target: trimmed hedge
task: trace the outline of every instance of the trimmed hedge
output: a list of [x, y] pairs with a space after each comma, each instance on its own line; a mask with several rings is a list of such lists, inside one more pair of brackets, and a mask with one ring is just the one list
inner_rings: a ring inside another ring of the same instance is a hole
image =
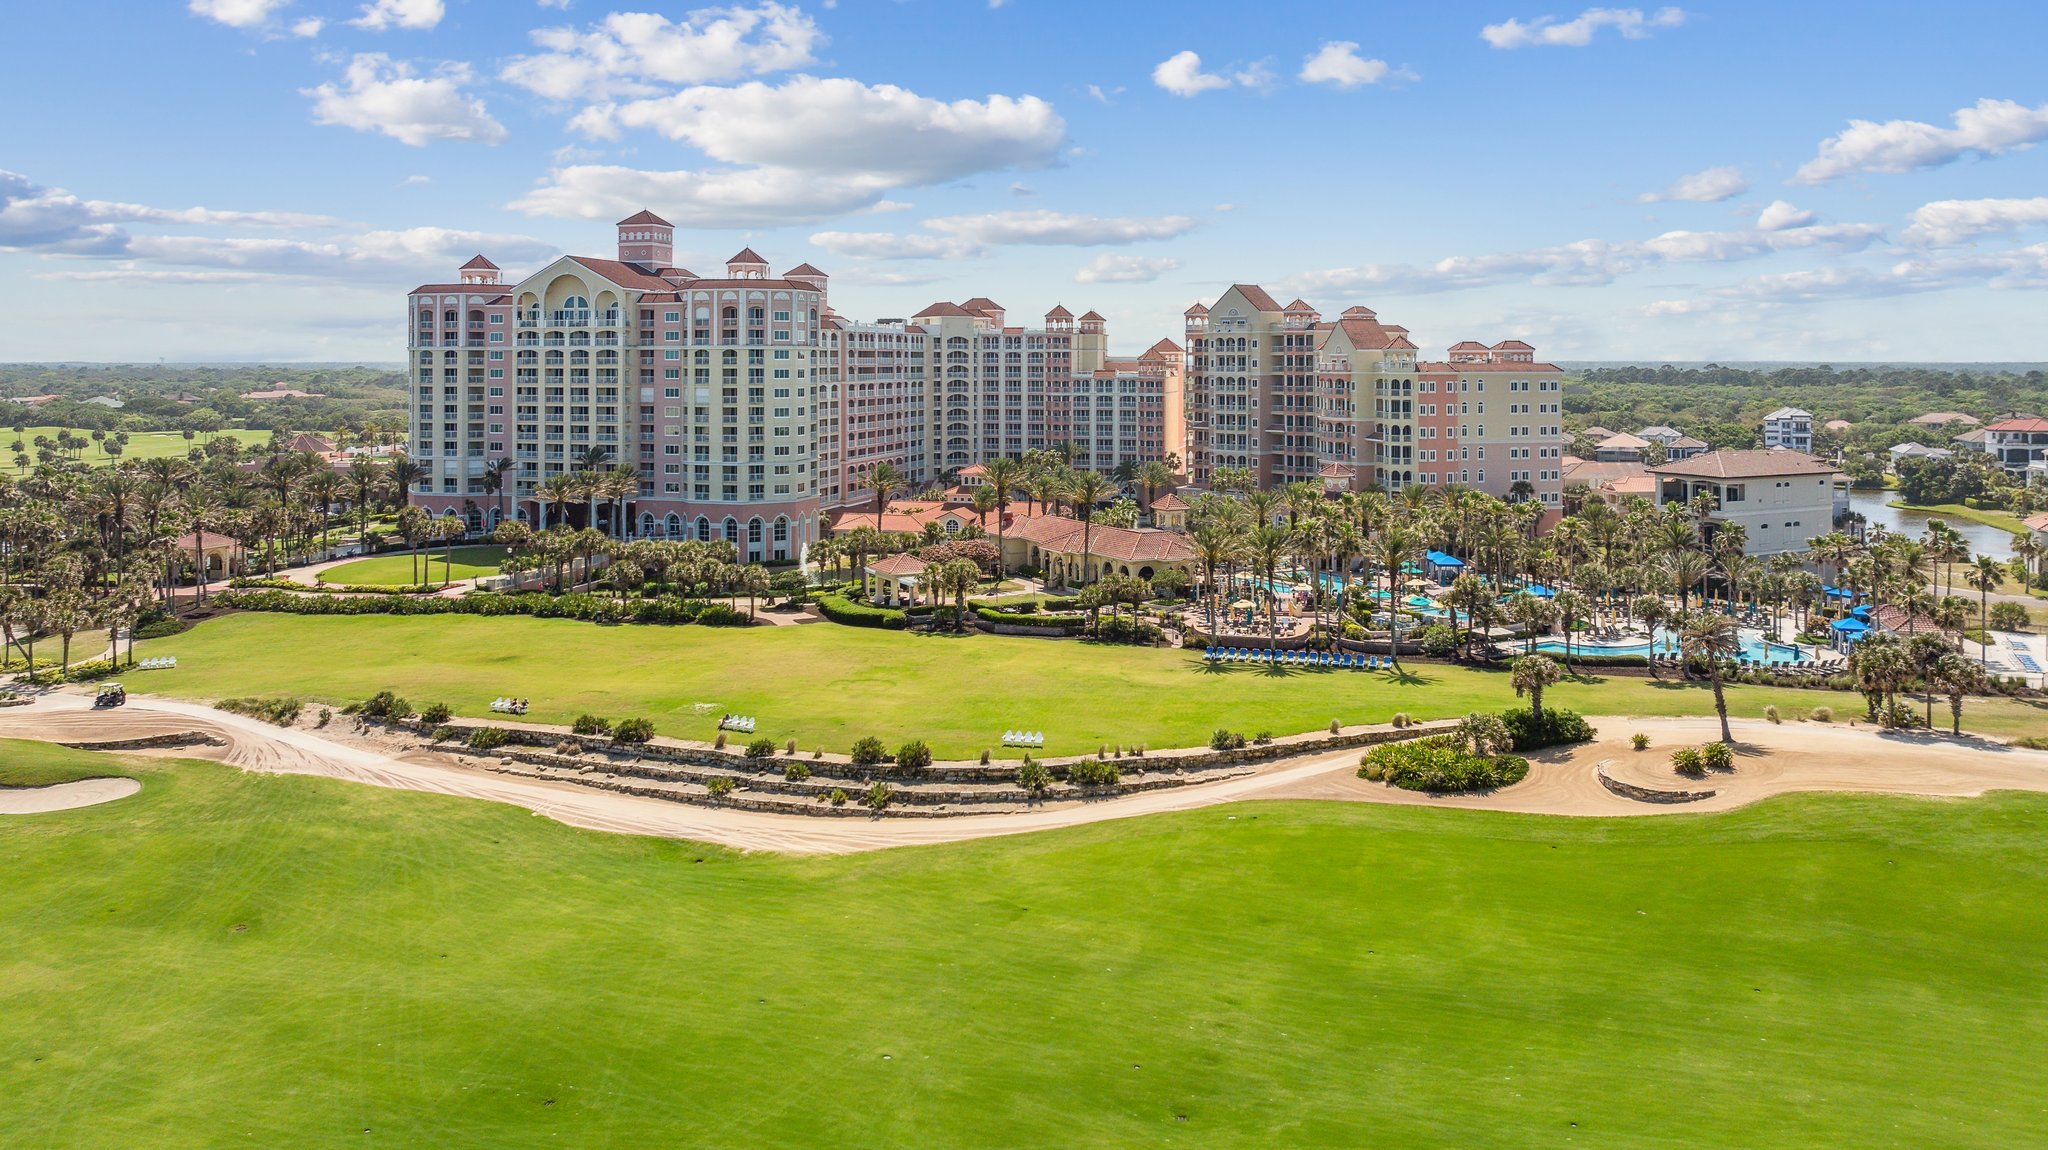
[[975, 609], [976, 616], [983, 621], [992, 625], [1004, 625], [1049, 628], [1059, 627], [1078, 628], [1086, 624], [1085, 616], [1074, 614], [1045, 614], [981, 607]]
[[439, 584], [399, 585], [331, 584], [321, 583], [310, 585], [299, 583], [285, 577], [237, 577], [228, 582], [229, 589], [275, 589], [314, 593], [431, 595], [445, 589]]
[[1521, 781], [1528, 772], [1527, 760], [1516, 755], [1478, 756], [1466, 754], [1453, 738], [1441, 736], [1383, 744], [1365, 754], [1358, 772], [1359, 777], [1389, 783], [1403, 789], [1435, 793], [1493, 790]]
[[1588, 742], [1598, 733], [1576, 712], [1554, 707], [1545, 708], [1540, 724], [1533, 719], [1529, 707], [1520, 707], [1503, 712], [1502, 717], [1512, 737], [1515, 751], [1529, 751], [1557, 745]]
[[844, 625], [899, 630], [905, 628], [908, 617], [904, 611], [854, 602], [837, 593], [817, 596], [816, 601], [822, 615], [829, 620]]
[[223, 591], [214, 598], [217, 605], [232, 609], [308, 615], [419, 615], [458, 614], [496, 617], [524, 615], [539, 618], [563, 618], [589, 622], [669, 625], [746, 626], [751, 621], [728, 604], [666, 596], [620, 604], [612, 599], [581, 591], [557, 596], [538, 593], [473, 593], [460, 598], [418, 597], [399, 594], [350, 595], [301, 595], [273, 589]]

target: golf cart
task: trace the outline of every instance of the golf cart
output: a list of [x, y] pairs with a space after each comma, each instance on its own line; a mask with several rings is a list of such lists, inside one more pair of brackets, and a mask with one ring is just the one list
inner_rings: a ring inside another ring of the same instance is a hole
[[99, 687], [93, 703], [95, 708], [104, 708], [117, 707], [125, 704], [126, 694], [124, 686], [117, 682], [103, 684]]

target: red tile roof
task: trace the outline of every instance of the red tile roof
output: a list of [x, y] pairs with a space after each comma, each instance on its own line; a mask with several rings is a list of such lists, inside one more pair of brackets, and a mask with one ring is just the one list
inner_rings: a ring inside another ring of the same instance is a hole
[[1244, 284], [1236, 284], [1230, 289], [1239, 293], [1255, 308], [1261, 311], [1283, 311], [1281, 307], [1260, 285]]
[[1060, 304], [1056, 304], [1055, 307], [1045, 314], [1045, 318], [1049, 319], [1056, 318], [1073, 318], [1073, 313]]
[[1561, 368], [1546, 362], [1521, 362], [1517, 363], [1497, 362], [1426, 362], [1418, 364], [1418, 369], [1426, 373], [1439, 374], [1455, 374], [1475, 372], [1562, 372]]
[[1026, 539], [1043, 549], [1061, 553], [1080, 554], [1086, 533], [1088, 553], [1094, 557], [1124, 562], [1152, 561], [1165, 562], [1185, 562], [1193, 559], [1193, 551], [1183, 536], [1175, 532], [1156, 529], [1129, 529], [1097, 524], [1087, 533], [1080, 521], [1063, 516], [1043, 516], [1019, 521], [1008, 528], [1008, 537]]
[[1987, 426], [1986, 430], [1996, 432], [2048, 432], [2048, 419], [2027, 417], [2002, 420]]
[[932, 316], [985, 318], [958, 305], [948, 302], [940, 301], [914, 313], [913, 318]]
[[2022, 524], [2032, 532], [2041, 533], [2048, 533], [2048, 511], [2022, 519]]
[[673, 226], [670, 222], [654, 214], [650, 211], [644, 209], [639, 212], [618, 222], [618, 226], [637, 225], [646, 225]]
[[1796, 475], [1832, 476], [1840, 473], [1831, 464], [1809, 455], [1791, 450], [1742, 450], [1722, 449], [1648, 468], [1652, 474], [1694, 478], [1741, 479]]
[[750, 248], [746, 247], [726, 261], [729, 264], [756, 264], [765, 265], [768, 261]]
[[784, 277], [788, 278], [800, 275], [824, 278], [829, 278], [826, 273], [809, 263], [805, 262], [783, 273]]
[[1188, 509], [1188, 504], [1177, 495], [1171, 492], [1165, 492], [1156, 497], [1152, 502], [1151, 509], [1155, 511], [1184, 511]]
[[907, 553], [889, 556], [869, 563], [868, 568], [876, 574], [894, 576], [913, 575], [921, 573], [929, 565], [924, 561]]
[[[241, 544], [233, 538], [208, 531], [200, 533], [204, 540], [199, 544], [200, 550], [212, 550], [218, 548], [240, 548]], [[195, 534], [189, 532], [178, 537], [174, 544], [178, 549], [185, 552], [193, 551], [195, 544]]]
[[1002, 306], [985, 297], [975, 297], [964, 302], [961, 306], [970, 311], [981, 313], [999, 313], [1005, 310]]
[[676, 286], [646, 270], [643, 266], [610, 259], [572, 255], [569, 260], [627, 289], [645, 291], [671, 291]]
[[491, 270], [500, 270], [497, 265], [482, 255], [478, 254], [462, 266], [460, 270], [484, 269]]
[[1209, 310], [1207, 306], [1197, 301], [1184, 312], [1184, 316], [1205, 316], [1209, 314]]

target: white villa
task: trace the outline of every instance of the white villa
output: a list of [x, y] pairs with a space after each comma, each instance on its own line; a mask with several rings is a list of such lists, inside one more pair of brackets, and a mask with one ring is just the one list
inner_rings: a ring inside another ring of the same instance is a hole
[[1762, 426], [1764, 447], [1768, 449], [1780, 448], [1811, 454], [1813, 447], [1813, 414], [1803, 409], [1787, 406], [1775, 410], [1764, 417]]
[[1832, 530], [1838, 510], [1847, 508], [1847, 478], [1826, 462], [1803, 453], [1785, 450], [1719, 450], [1647, 469], [1656, 481], [1656, 504], [1687, 503], [1702, 493], [1710, 494], [1719, 504], [1707, 517], [1705, 531], [1708, 541], [1722, 526], [1740, 524], [1746, 531], [1745, 553], [1760, 556], [1805, 550], [1808, 538]]

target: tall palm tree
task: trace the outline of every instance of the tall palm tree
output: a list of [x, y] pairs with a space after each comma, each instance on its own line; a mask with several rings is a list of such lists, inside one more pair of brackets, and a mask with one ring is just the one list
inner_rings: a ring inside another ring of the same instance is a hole
[[1188, 534], [1188, 540], [1204, 570], [1206, 589], [1209, 602], [1208, 630], [1212, 643], [1220, 636], [1219, 593], [1218, 571], [1236, 556], [1239, 546], [1239, 536], [1226, 524], [1211, 521], [1199, 524]]
[[1084, 526], [1081, 568], [1085, 580], [1092, 558], [1092, 522], [1097, 504], [1112, 496], [1116, 489], [1113, 481], [1097, 472], [1085, 470], [1074, 473], [1067, 482], [1064, 493]]
[[1276, 589], [1277, 567], [1290, 551], [1292, 532], [1271, 523], [1263, 523], [1254, 528], [1246, 540], [1246, 552], [1265, 582], [1264, 595], [1268, 618], [1269, 647], [1277, 647], [1277, 609], [1280, 597]]
[[1711, 610], [1699, 610], [1687, 614], [1681, 619], [1680, 632], [1681, 649], [1689, 662], [1694, 657], [1704, 659], [1721, 728], [1721, 742], [1733, 743], [1722, 677], [1723, 660], [1731, 659], [1740, 652], [1740, 637], [1735, 621], [1728, 616]]
[[1542, 722], [1542, 694], [1545, 688], [1563, 679], [1563, 671], [1556, 662], [1543, 655], [1527, 655], [1514, 661], [1510, 680], [1518, 697], [1526, 693], [1530, 699], [1531, 718], [1540, 731]]
[[1007, 514], [1014, 492], [1024, 478], [1023, 468], [1018, 462], [1006, 457], [998, 457], [985, 464], [985, 486], [993, 495], [996, 516], [997, 556], [996, 576], [999, 581], [1007, 575], [1003, 546]]
[[380, 467], [367, 457], [359, 456], [351, 460], [346, 475], [346, 482], [358, 519], [358, 545], [366, 544], [368, 513], [375, 494], [383, 484], [385, 478]]
[[864, 482], [873, 494], [876, 518], [876, 530], [880, 532], [884, 512], [890, 497], [908, 485], [908, 479], [889, 461], [880, 461], [867, 470]]
[[1925, 672], [1930, 687], [1946, 696], [1951, 709], [1952, 735], [1960, 735], [1960, 717], [1964, 700], [1967, 695], [1984, 689], [1984, 672], [1977, 666], [1969, 663], [1966, 658], [1954, 653], [1947, 653], [1933, 663]]
[[1568, 588], [1557, 592], [1551, 601], [1563, 633], [1565, 665], [1569, 668], [1571, 664], [1575, 626], [1586, 619], [1591, 605], [1583, 594], [1574, 589]]
[[549, 528], [550, 512], [554, 507], [566, 504], [575, 495], [575, 480], [570, 475], [557, 473], [548, 477], [538, 485], [534, 494], [540, 513], [540, 529], [544, 531]]
[[1134, 478], [1143, 498], [1144, 509], [1149, 521], [1152, 511], [1152, 505], [1160, 490], [1172, 485], [1173, 473], [1162, 461], [1149, 460], [1135, 467]]
[[482, 487], [485, 494], [497, 497], [500, 525], [508, 520], [509, 511], [506, 505], [515, 465], [511, 457], [502, 457], [487, 464], [482, 475]]
[[1990, 642], [1988, 623], [1988, 595], [2002, 580], [2003, 573], [1997, 560], [1987, 555], [1978, 555], [1965, 572], [1965, 584], [1980, 593], [1980, 628], [1986, 635], [1981, 649], [1983, 662], [1988, 668], [1988, 654]]
[[1399, 593], [1402, 568], [1421, 549], [1420, 540], [1412, 528], [1402, 524], [1394, 524], [1384, 528], [1377, 537], [1372, 548], [1373, 556], [1387, 574], [1390, 633], [1390, 656], [1395, 669], [1399, 671], [1400, 611], [1400, 598]]

